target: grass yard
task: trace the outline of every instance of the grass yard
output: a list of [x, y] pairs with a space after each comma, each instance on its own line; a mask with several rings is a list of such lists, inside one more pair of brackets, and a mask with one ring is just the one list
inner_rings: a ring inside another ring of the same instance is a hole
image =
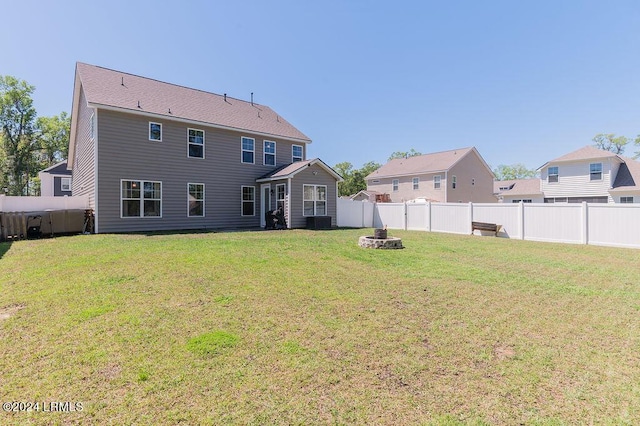
[[390, 235], [402, 238], [406, 249], [393, 251], [361, 249], [356, 242], [365, 230], [299, 231], [79, 236], [0, 244], [0, 401], [82, 402], [82, 411], [66, 412], [0, 412], [0, 424], [390, 424], [640, 424], [640, 250], [538, 243], [492, 238], [389, 230]]

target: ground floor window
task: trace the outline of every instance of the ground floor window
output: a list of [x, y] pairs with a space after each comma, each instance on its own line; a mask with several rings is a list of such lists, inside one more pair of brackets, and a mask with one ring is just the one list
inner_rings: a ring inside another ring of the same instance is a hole
[[242, 186], [242, 201], [241, 212], [242, 216], [255, 216], [255, 187], [251, 186]]
[[204, 184], [200, 183], [188, 183], [188, 217], [202, 217], [205, 215], [204, 210]]
[[512, 203], [521, 203], [519, 202], [528, 203], [532, 203], [532, 199], [516, 199], [512, 200]]
[[303, 185], [303, 216], [323, 216], [327, 214], [327, 196], [326, 198], [327, 188], [325, 185]]
[[622, 196], [624, 197], [620, 197], [620, 203], [634, 203], [634, 197], [632, 196]]
[[121, 180], [121, 217], [161, 217], [162, 189], [162, 182], [134, 180]]
[[282, 208], [284, 211], [285, 203], [286, 189], [286, 185], [284, 184], [279, 184], [277, 185], [276, 186], [276, 208]]
[[591, 203], [608, 203], [608, 196], [596, 196], [594, 197], [552, 197], [544, 198], [544, 203], [580, 203], [584, 202]]
[[71, 192], [71, 182], [72, 178], [61, 178], [61, 191]]

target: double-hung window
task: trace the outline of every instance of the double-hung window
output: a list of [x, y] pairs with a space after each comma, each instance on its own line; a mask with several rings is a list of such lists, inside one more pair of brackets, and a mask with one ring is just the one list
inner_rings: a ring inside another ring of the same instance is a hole
[[292, 162], [302, 161], [303, 159], [303, 147], [299, 145], [292, 145]]
[[204, 203], [204, 187], [205, 187], [203, 183], [188, 183], [188, 217], [201, 217], [205, 216]]
[[440, 189], [441, 185], [441, 176], [439, 175], [437, 175], [433, 177], [433, 181], [434, 189]]
[[275, 166], [276, 162], [276, 142], [264, 140], [264, 156], [263, 163], [264, 165]]
[[418, 177], [414, 177], [412, 180], [413, 190], [418, 190], [419, 188], [419, 179]]
[[255, 163], [254, 157], [255, 151], [255, 141], [253, 138], [243, 137], [241, 139], [242, 158], [241, 159], [242, 163], [253, 164]]
[[205, 134], [203, 130], [194, 129], [188, 128], [188, 157], [195, 158], [204, 158], [204, 152]]
[[286, 189], [285, 191], [286, 185], [284, 184], [277, 184], [276, 187], [276, 208], [283, 208], [284, 210], [285, 203]]
[[255, 186], [242, 186], [242, 197], [241, 216], [255, 216]]
[[558, 179], [559, 171], [557, 166], [553, 166], [548, 168], [548, 183], [557, 183]]
[[452, 176], [452, 189], [456, 189], [457, 187], [457, 178], [454, 174], [454, 176]]
[[393, 179], [392, 182], [392, 191], [396, 192], [397, 191], [399, 190], [399, 180], [397, 179]]
[[149, 122], [149, 140], [156, 141], [162, 141], [162, 124], [160, 123], [153, 122]]
[[162, 189], [162, 182], [134, 180], [121, 180], [121, 217], [161, 217]]
[[590, 166], [590, 179], [591, 181], [598, 180], [602, 180], [602, 163], [591, 163]]
[[324, 185], [303, 185], [303, 216], [321, 216], [326, 215], [327, 209], [327, 187]]
[[632, 196], [624, 196], [620, 197], [620, 203], [634, 203], [634, 197]]
[[72, 178], [61, 178], [61, 191], [69, 192], [73, 189], [71, 189], [71, 184]]

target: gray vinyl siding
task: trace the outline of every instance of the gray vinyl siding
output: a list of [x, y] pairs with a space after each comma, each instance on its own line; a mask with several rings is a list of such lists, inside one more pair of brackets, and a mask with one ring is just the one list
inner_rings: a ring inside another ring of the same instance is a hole
[[76, 196], [83, 196], [85, 195], [89, 197], [89, 207], [95, 210], [95, 173], [96, 169], [95, 160], [95, 145], [96, 141], [91, 139], [90, 130], [90, 120], [94, 110], [88, 107], [86, 98], [84, 92], [81, 87], [78, 108], [78, 117], [76, 125], [76, 143], [72, 183], [72, 193]]
[[[295, 228], [302, 228], [306, 227], [306, 218], [303, 212], [303, 187], [305, 184], [316, 185], [326, 185], [327, 189], [327, 215], [331, 216], [331, 221], [332, 227], [337, 226], [337, 187], [335, 178], [326, 172], [327, 171], [323, 168], [315, 164], [311, 166], [295, 175], [291, 183], [290, 197], [291, 201], [291, 212], [290, 227]], [[314, 171], [318, 174], [313, 174]]]
[[[98, 169], [99, 176], [98, 191], [99, 196], [100, 232], [121, 232], [186, 229], [248, 228], [260, 226], [260, 185], [255, 179], [271, 171], [276, 167], [262, 165], [264, 139], [276, 142], [276, 166], [291, 163], [291, 142], [254, 135], [249, 132], [224, 130], [131, 114], [104, 110], [100, 110], [98, 117], [99, 144], [98, 149], [99, 160]], [[120, 191], [121, 180], [162, 181], [162, 218], [121, 218], [121, 206]], [[205, 187], [205, 217], [187, 217], [187, 183], [203, 183]], [[187, 128], [205, 130], [205, 158], [188, 158], [187, 153]], [[241, 186], [255, 186], [255, 215], [247, 217], [241, 214]], [[255, 164], [242, 164], [241, 159], [241, 136], [255, 138]], [[162, 123], [162, 142], [148, 140], [149, 121]], [[335, 179], [332, 186], [335, 195]]]
[[[53, 195], [56, 196], [70, 196], [72, 195], [72, 191], [64, 191], [61, 189], [62, 187], [61, 185], [62, 177], [54, 176], [54, 182]], [[72, 184], [73, 186], [73, 181]]]

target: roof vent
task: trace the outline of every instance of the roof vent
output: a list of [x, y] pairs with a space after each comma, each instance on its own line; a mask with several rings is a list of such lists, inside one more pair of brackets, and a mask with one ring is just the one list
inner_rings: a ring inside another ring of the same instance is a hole
[[224, 93], [224, 101], [227, 102], [227, 95], [228, 94]]

